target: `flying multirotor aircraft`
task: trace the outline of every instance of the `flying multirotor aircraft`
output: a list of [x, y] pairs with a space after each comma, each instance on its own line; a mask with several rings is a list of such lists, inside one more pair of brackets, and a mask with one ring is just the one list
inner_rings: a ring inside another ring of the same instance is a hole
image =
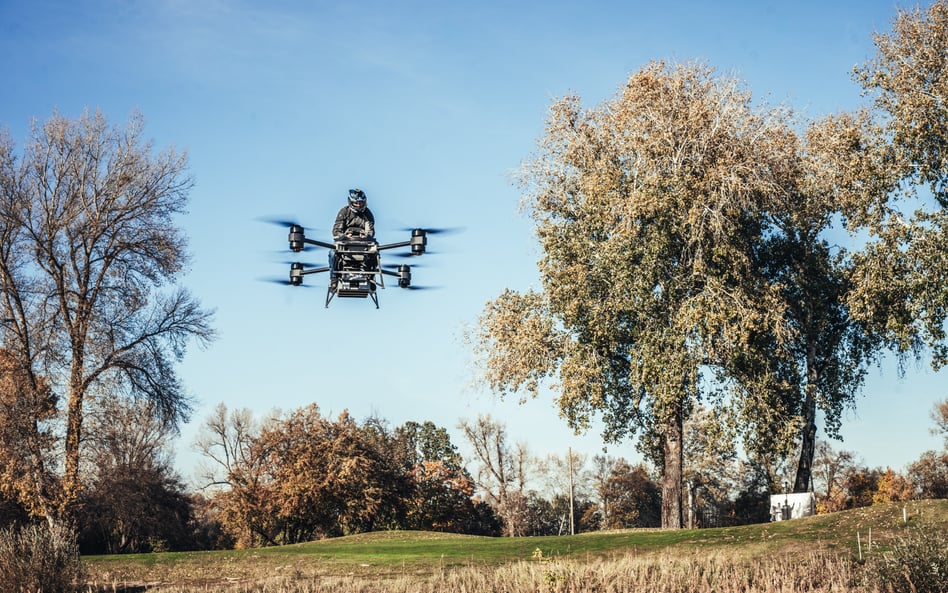
[[304, 227], [293, 221], [264, 219], [268, 222], [288, 227], [289, 249], [295, 253], [303, 252], [309, 245], [328, 249], [330, 265], [318, 267], [298, 261], [290, 262], [289, 279], [279, 283], [294, 286], [301, 286], [305, 275], [328, 272], [330, 277], [326, 295], [325, 306], [329, 306], [334, 297], [347, 298], [371, 298], [377, 309], [379, 306], [377, 288], [385, 288], [384, 276], [396, 277], [399, 288], [409, 289], [422, 288], [412, 286], [411, 265], [405, 264], [381, 265], [381, 252], [407, 247], [410, 252], [397, 254], [403, 257], [417, 257], [426, 253], [427, 235], [445, 232], [447, 229], [415, 228], [410, 230], [410, 240], [387, 244], [379, 244], [374, 237], [357, 236], [336, 238], [332, 243], [306, 237]]

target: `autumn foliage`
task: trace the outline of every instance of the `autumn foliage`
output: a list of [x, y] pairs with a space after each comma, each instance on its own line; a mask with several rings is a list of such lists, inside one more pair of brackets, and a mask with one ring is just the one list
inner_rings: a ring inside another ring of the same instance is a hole
[[[474, 485], [445, 431], [429, 423], [409, 423], [393, 431], [376, 419], [359, 424], [345, 411], [334, 420], [322, 416], [317, 405], [313, 404], [269, 419], [258, 431], [245, 431], [242, 444], [231, 455], [218, 458], [231, 460], [229, 467], [217, 462], [220, 480], [215, 480], [218, 489], [211, 498], [223, 527], [238, 547], [292, 543], [383, 529], [418, 529], [470, 533], [491, 533], [493, 523], [489, 512], [474, 499]], [[240, 428], [244, 412], [229, 413], [221, 406], [205, 427], [223, 439]], [[223, 450], [223, 443], [205, 440], [203, 445], [208, 451]]]
[[54, 464], [51, 459], [54, 449], [53, 423], [56, 413], [57, 399], [46, 379], [32, 375], [11, 350], [1, 349], [0, 354], [0, 498], [12, 501], [13, 505], [30, 515], [47, 516], [49, 501], [58, 498], [58, 485], [53, 470]]

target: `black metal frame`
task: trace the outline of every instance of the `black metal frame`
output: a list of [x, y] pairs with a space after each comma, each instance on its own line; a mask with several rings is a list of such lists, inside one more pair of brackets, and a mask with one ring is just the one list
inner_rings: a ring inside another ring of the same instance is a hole
[[291, 251], [301, 252], [307, 244], [330, 249], [330, 266], [307, 269], [303, 263], [295, 262], [290, 265], [290, 285], [300, 286], [304, 275], [329, 272], [330, 280], [325, 302], [327, 308], [335, 296], [342, 298], [371, 298], [377, 309], [379, 305], [376, 287], [384, 288], [384, 275], [396, 277], [400, 288], [409, 288], [411, 284], [410, 266], [405, 264], [396, 266], [396, 271], [384, 269], [381, 265], [380, 251], [408, 247], [412, 256], [419, 256], [425, 253], [427, 242], [426, 229], [412, 229], [410, 240], [395, 243], [380, 245], [373, 239], [363, 238], [338, 238], [333, 244], [306, 238], [303, 227], [294, 224], [290, 226], [288, 239]]

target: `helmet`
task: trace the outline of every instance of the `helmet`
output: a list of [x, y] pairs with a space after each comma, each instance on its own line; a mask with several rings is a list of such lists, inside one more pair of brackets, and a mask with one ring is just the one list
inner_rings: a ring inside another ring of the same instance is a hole
[[348, 199], [349, 205], [354, 211], [361, 212], [366, 208], [366, 195], [361, 189], [350, 189], [349, 192]]

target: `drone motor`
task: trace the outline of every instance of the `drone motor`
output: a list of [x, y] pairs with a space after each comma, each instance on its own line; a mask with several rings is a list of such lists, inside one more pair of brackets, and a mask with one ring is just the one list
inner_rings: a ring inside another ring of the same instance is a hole
[[305, 245], [304, 242], [305, 237], [303, 227], [298, 225], [292, 224], [290, 228], [288, 237], [290, 249], [294, 252], [299, 252], [303, 250]]
[[426, 229], [413, 229], [411, 232], [411, 238], [410, 242], [411, 252], [412, 255], [421, 255], [425, 253], [426, 243]]
[[406, 288], [410, 287], [411, 283], [411, 274], [410, 265], [402, 264], [397, 267], [398, 279], [398, 286], [401, 288]]
[[303, 277], [303, 273], [304, 265], [299, 262], [292, 262], [290, 270], [290, 276], [289, 280], [291, 285], [298, 286], [302, 284]]

